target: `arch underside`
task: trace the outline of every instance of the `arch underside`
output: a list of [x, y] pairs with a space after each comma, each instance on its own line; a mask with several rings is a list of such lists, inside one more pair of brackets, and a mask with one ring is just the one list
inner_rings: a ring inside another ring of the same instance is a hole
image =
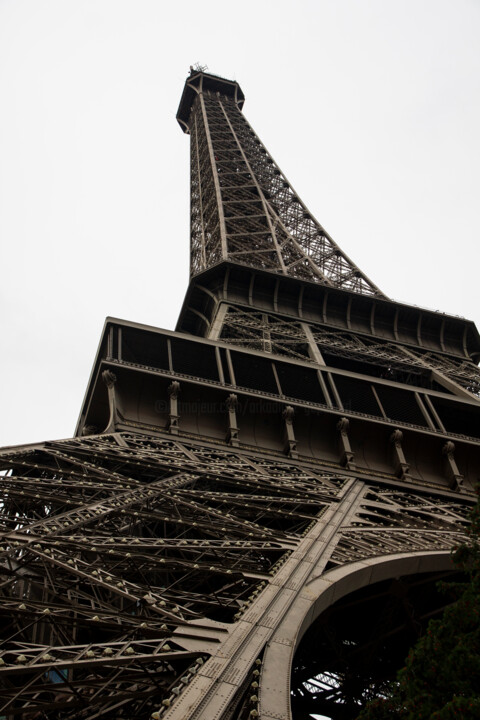
[[265, 652], [262, 684], [261, 717], [265, 720], [281, 717], [296, 720], [308, 720], [312, 717], [331, 718], [335, 720], [352, 720], [370, 697], [378, 696], [402, 665], [409, 650], [431, 619], [437, 616], [451, 599], [437, 590], [436, 583], [456, 577], [448, 552], [426, 552], [372, 558], [338, 567], [311, 580], [302, 591], [279, 627]]

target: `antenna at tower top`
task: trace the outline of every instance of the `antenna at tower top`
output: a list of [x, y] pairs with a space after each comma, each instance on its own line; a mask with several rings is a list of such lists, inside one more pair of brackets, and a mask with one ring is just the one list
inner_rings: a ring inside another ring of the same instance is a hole
[[207, 65], [202, 65], [198, 62], [193, 65], [190, 65], [190, 74], [193, 74], [199, 72], [205, 72], [209, 69]]

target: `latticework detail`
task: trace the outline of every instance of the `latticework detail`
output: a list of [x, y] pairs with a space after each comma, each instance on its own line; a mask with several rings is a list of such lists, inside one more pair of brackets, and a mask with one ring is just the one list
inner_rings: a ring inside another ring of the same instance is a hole
[[[275, 460], [174, 439], [124, 434], [49, 443], [35, 449], [26, 448], [2, 455], [0, 483], [3, 487], [0, 608], [4, 641], [0, 653], [0, 674], [6, 679], [0, 691], [0, 712], [10, 717], [86, 718], [147, 716], [157, 707], [164, 713], [210, 655], [211, 646], [239, 621], [254, 599], [269, 585], [278, 570], [297, 562], [291, 556], [328, 509], [334, 508], [344, 495], [346, 478], [289, 461]], [[461, 537], [463, 519], [461, 507], [398, 492], [376, 495], [367, 491], [353, 520], [344, 529], [331, 562], [345, 562], [368, 555], [446, 546]]]
[[351, 560], [392, 553], [409, 551], [414, 552], [431, 548], [449, 550], [464, 541], [464, 530], [467, 522], [465, 509], [455, 504], [433, 497], [423, 497], [405, 492], [386, 491], [380, 492], [368, 488], [348, 526], [342, 528], [339, 541], [331, 558], [332, 562], [342, 564]]
[[246, 311], [230, 305], [222, 327], [221, 338], [231, 344], [295, 358], [299, 358], [303, 360], [309, 359], [308, 342], [306, 335], [299, 322], [289, 321], [281, 317], [255, 311]]
[[[23, 717], [35, 710], [51, 713], [64, 705], [70, 718], [83, 717], [86, 703], [97, 711], [118, 708], [117, 717], [130, 716], [162, 701], [201, 653], [185, 650], [189, 622], [204, 619], [231, 623], [255, 590], [266, 584], [281, 558], [286, 557], [307, 528], [337, 496], [344, 482], [330, 475], [314, 476], [295, 466], [180, 443], [133, 436], [105, 437], [47, 444], [40, 449], [22, 451], [2, 457], [2, 495], [1, 600], [3, 648], [1, 653], [0, 672], [28, 685], [19, 697], [16, 683], [0, 690], [0, 712]], [[208, 623], [199, 634], [204, 645], [209, 646]], [[129, 700], [118, 702], [125, 693]]]
[[191, 274], [195, 275], [223, 259], [255, 268], [268, 270], [369, 295], [383, 295], [378, 289], [341, 250], [309, 212], [295, 193], [246, 120], [233, 99], [221, 94], [205, 91], [195, 101], [189, 121], [191, 137]]
[[[409, 347], [407, 352], [402, 344], [362, 336], [356, 333], [323, 327], [310, 323], [311, 338], [321, 352], [325, 352], [329, 355], [362, 362], [382, 369], [383, 376], [419, 385], [425, 384], [422, 378], [429, 378], [431, 371], [437, 371], [474, 395], [480, 396], [480, 368], [471, 361], [428, 351], [422, 353]], [[230, 306], [223, 322], [221, 338], [231, 344], [304, 360], [313, 360], [314, 356], [308, 349], [309, 339], [301, 322], [293, 320], [289, 321], [281, 316]]]

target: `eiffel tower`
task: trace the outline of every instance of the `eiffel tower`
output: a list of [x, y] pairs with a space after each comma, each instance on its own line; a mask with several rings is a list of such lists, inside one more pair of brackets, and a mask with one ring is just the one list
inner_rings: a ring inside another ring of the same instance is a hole
[[347, 257], [307, 209], [242, 114], [244, 95], [238, 83], [193, 68], [184, 87], [177, 118], [191, 142], [191, 279], [175, 332], [111, 318], [106, 320], [74, 438], [3, 449], [1, 455], [0, 716], [9, 720], [127, 718], [162, 720], [283, 720], [309, 717], [352, 718], [368, 697], [379, 691], [426, 620], [441, 609], [434, 580], [452, 573], [449, 548], [461, 541], [480, 471], [479, 336], [473, 322], [392, 301]]

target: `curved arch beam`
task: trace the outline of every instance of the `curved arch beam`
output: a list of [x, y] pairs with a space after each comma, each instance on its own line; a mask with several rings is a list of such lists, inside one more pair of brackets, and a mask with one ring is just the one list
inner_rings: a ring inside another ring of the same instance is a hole
[[312, 578], [301, 591], [266, 647], [263, 663], [262, 678], [259, 690], [260, 720], [291, 720], [290, 686], [291, 670], [294, 653], [305, 632], [318, 616], [339, 599], [368, 585], [400, 576], [426, 572], [432, 572], [453, 569], [449, 551], [434, 551], [436, 552], [406, 553], [372, 558], [339, 567]]

